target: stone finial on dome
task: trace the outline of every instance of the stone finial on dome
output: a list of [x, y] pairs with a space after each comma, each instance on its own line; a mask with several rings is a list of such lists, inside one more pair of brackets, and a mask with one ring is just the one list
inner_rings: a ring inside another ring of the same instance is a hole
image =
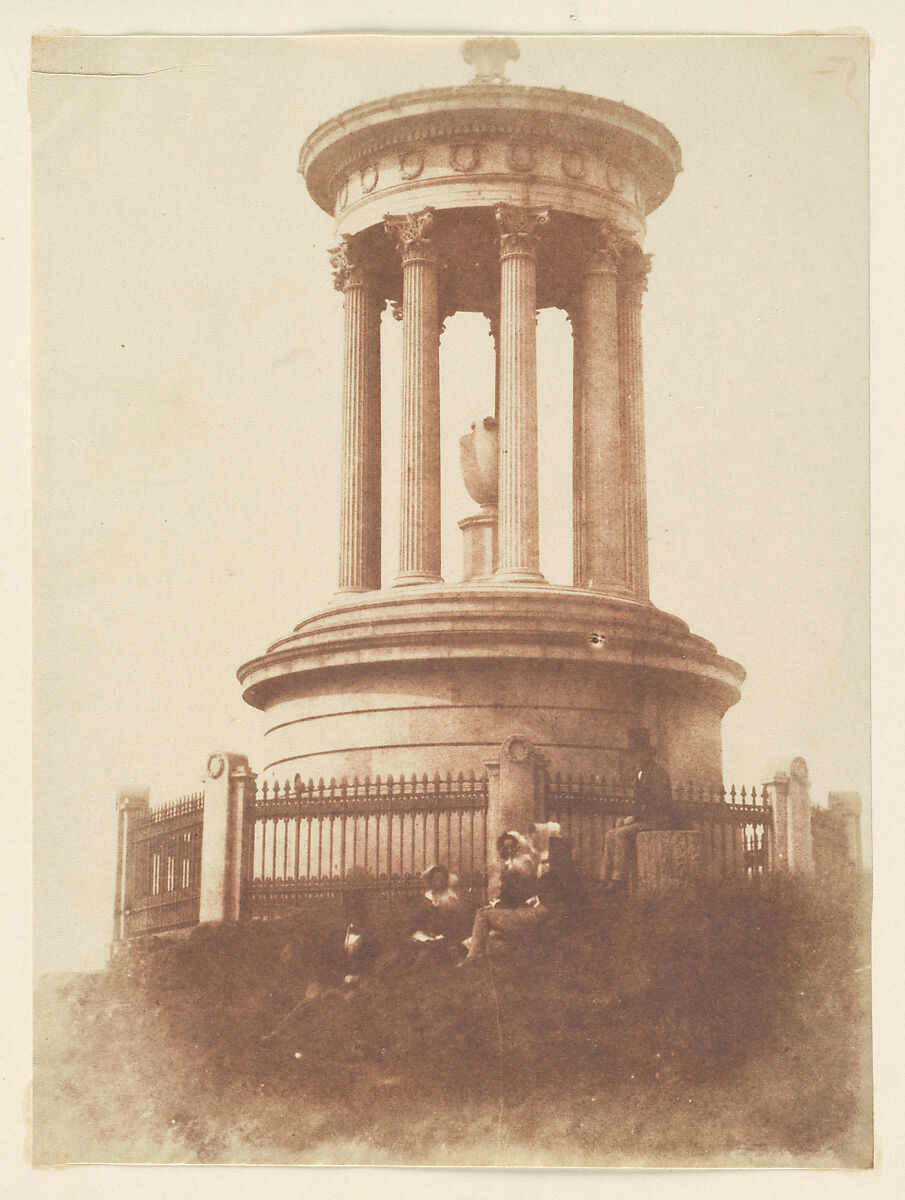
[[476, 37], [465, 40], [461, 48], [462, 57], [466, 63], [475, 67], [476, 71], [471, 83], [502, 83], [509, 82], [504, 72], [508, 61], [516, 62], [520, 56], [518, 44], [513, 37]]

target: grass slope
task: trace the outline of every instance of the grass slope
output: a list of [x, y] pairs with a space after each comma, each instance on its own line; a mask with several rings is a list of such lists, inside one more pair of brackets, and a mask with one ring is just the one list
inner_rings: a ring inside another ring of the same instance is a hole
[[[499, 954], [481, 968], [460, 970], [451, 963], [419, 963], [386, 921], [380, 956], [357, 988], [343, 988], [340, 918], [325, 911], [278, 922], [195, 932], [187, 940], [132, 948], [98, 974], [42, 980], [35, 1001], [34, 1162], [241, 1162], [495, 1164], [582, 1166], [785, 1165], [868, 1166], [872, 1162], [867, 904], [863, 885], [822, 886], [778, 879], [644, 902], [596, 900], [586, 925]], [[314, 980], [322, 994], [300, 1004]]]

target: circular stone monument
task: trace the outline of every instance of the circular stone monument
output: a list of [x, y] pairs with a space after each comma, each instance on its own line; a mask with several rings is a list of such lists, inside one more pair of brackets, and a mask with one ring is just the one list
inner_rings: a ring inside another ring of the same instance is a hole
[[[479, 772], [508, 736], [524, 737], [541, 750], [553, 771], [623, 775], [629, 768], [629, 731], [647, 729], [671, 777], [707, 786], [721, 783], [721, 718], [738, 697], [744, 670], [649, 601], [640, 309], [650, 262], [642, 250], [647, 218], [668, 196], [681, 165], [679, 144], [659, 122], [620, 103], [558, 89], [517, 87], [503, 80], [512, 39], [473, 39], [466, 56], [478, 67], [478, 78], [463, 86], [407, 93], [353, 108], [314, 130], [301, 150], [300, 167], [312, 198], [336, 222], [331, 263], [345, 309], [340, 560], [337, 599], [239, 670], [245, 700], [266, 713], [267, 776], [280, 778]], [[444, 319], [459, 310], [486, 314], [496, 347], [496, 412], [462, 452], [482, 509], [464, 520], [466, 578], [444, 581], [440, 561], [440, 341]], [[573, 586], [550, 586], [539, 571], [536, 312], [547, 306], [566, 310], [574, 336], [573, 373], [562, 389], [563, 413], [571, 411], [573, 431]], [[380, 368], [381, 316], [388, 302], [401, 322], [386, 321], [385, 336], [402, 336], [402, 466], [396, 577], [381, 589]], [[487, 480], [487, 443], [495, 438], [496, 480]]]

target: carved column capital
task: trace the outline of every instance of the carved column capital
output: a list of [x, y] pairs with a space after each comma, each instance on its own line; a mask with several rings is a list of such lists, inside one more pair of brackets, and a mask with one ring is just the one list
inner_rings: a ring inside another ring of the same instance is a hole
[[602, 223], [596, 226], [588, 243], [585, 274], [592, 272], [615, 275], [619, 273], [630, 253], [631, 242], [607, 223]]
[[340, 244], [327, 251], [333, 275], [334, 286], [337, 291], [343, 292], [352, 287], [361, 287], [368, 286], [369, 281], [360, 250], [352, 237], [344, 236]]
[[626, 292], [640, 299], [641, 295], [647, 290], [647, 281], [652, 262], [652, 256], [642, 252], [640, 248], [634, 243], [629, 242], [621, 256], [620, 273], [620, 284]]
[[516, 254], [536, 255], [540, 229], [549, 219], [549, 210], [523, 208], [502, 204], [496, 207], [495, 216], [500, 245], [501, 257]]
[[437, 256], [436, 246], [432, 239], [435, 211], [432, 207], [427, 207], [417, 212], [398, 216], [386, 214], [384, 220], [385, 231], [394, 239], [404, 266], [407, 262], [428, 260], [435, 263]]

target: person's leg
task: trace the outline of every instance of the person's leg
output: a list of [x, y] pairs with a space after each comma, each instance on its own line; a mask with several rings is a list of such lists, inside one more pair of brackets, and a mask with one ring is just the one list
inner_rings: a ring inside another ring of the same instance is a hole
[[479, 909], [476, 915], [467, 960], [473, 960], [486, 954], [490, 931], [495, 931], [510, 936], [518, 936], [543, 924], [549, 917], [549, 911], [543, 907], [521, 906], [513, 909], [500, 907], [494, 908], [488, 907]]
[[492, 914], [495, 910], [487, 906], [476, 909], [467, 959], [471, 960], [481, 957], [485, 952], [490, 929], [488, 922], [488, 915]]
[[615, 860], [615, 834], [617, 830], [611, 829], [605, 834], [603, 864], [600, 876], [600, 881], [605, 884], [612, 880]]
[[632, 822], [614, 830], [614, 864], [612, 874], [612, 882], [620, 884], [627, 883], [631, 870], [637, 836], [645, 826], [639, 822]]

